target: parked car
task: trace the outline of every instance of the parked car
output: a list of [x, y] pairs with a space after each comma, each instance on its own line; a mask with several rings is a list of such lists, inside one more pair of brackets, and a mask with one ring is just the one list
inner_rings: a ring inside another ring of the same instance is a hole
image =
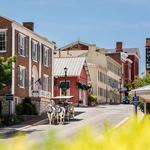
[[128, 97], [129, 96], [125, 96], [123, 100], [123, 104], [130, 104], [130, 101]]

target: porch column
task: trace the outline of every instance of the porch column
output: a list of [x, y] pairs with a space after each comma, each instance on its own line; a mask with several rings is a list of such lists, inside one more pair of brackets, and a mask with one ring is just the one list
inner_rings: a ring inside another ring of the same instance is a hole
[[146, 116], [147, 111], [146, 113], [146, 104], [148, 103], [144, 102], [144, 113]]

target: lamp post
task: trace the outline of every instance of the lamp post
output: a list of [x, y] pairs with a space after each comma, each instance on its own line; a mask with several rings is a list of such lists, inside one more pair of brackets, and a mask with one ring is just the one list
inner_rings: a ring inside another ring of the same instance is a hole
[[121, 77], [119, 81], [120, 87], [119, 86], [120, 89], [119, 91], [120, 95], [120, 104], [121, 102], [122, 97], [121, 94], [121, 89], [122, 79]]
[[67, 72], [68, 68], [66, 67], [64, 68], [65, 76], [65, 97], [67, 94], [67, 81], [66, 83], [67, 77]]

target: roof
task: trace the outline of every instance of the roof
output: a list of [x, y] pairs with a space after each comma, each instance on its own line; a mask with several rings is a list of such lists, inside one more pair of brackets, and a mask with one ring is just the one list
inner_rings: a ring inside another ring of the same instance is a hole
[[[140, 57], [140, 52], [138, 48], [123, 48], [123, 52], [130, 53], [137, 53], [138, 57]], [[115, 53], [116, 51], [116, 49], [105, 49], [106, 53]]]
[[[60, 56], [63, 57], [77, 57], [87, 53], [89, 51], [87, 50], [79, 50], [73, 51], [75, 50], [70, 50], [68, 51], [60, 51]], [[54, 54], [54, 57], [57, 57], [55, 58], [59, 57], [59, 51], [58, 50], [54, 52], [57, 54]]]
[[54, 76], [65, 76], [64, 69], [65, 67], [68, 68], [67, 72], [67, 76], [80, 76], [82, 69], [86, 61], [85, 57], [72, 57], [70, 58], [54, 58]]
[[16, 25], [20, 26], [26, 30], [39, 37], [40, 38], [41, 38], [45, 41], [50, 42], [48, 43], [55, 44], [53, 42], [48, 40], [47, 38], [42, 36], [31, 30], [30, 30], [22, 25], [22, 24], [19, 23], [14, 20], [8, 18], [4, 16], [0, 16], [1, 17], [11, 22], [16, 24]]
[[82, 44], [88, 46], [89, 46], [89, 44], [78, 40], [78, 41], [73, 42], [59, 49], [62, 50], [63, 50], [73, 46], [74, 45], [78, 44]]

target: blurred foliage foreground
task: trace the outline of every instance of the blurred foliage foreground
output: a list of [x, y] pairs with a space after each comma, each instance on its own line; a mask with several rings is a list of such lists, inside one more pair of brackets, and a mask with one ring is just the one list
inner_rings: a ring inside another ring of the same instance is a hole
[[0, 143], [0, 150], [31, 150], [82, 150], [150, 150], [150, 117], [148, 116], [141, 120], [140, 121], [134, 118], [130, 119], [126, 124], [119, 128], [108, 128], [108, 126], [104, 128], [104, 130], [103, 135], [99, 138], [98, 139], [93, 136], [91, 131], [87, 128], [82, 130], [76, 138], [70, 142], [60, 140], [56, 138], [55, 133], [51, 132], [47, 141], [44, 142], [44, 144], [38, 144], [32, 143], [30, 140], [30, 144], [27, 144], [25, 140], [25, 136], [18, 136], [14, 139], [10, 141], [5, 143], [3, 142]]

